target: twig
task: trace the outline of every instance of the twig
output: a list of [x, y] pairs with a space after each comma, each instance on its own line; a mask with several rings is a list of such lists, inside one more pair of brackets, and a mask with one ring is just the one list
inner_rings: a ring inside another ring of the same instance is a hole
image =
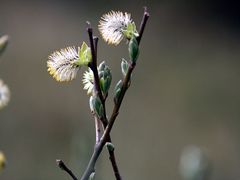
[[[91, 27], [90, 22], [87, 22], [88, 26], [87, 31], [89, 35], [90, 46], [92, 57], [92, 61], [89, 65], [89, 66], [93, 72], [94, 76], [94, 86], [96, 89], [97, 94], [99, 97], [102, 102], [103, 100], [103, 96], [101, 92], [100, 86], [98, 73], [97, 66], [97, 60], [96, 53], [94, 53], [98, 51], [96, 51], [95, 50], [93, 36], [93, 31]], [[95, 39], [95, 44], [97, 44], [97, 42]], [[97, 48], [95, 49], [97, 50]]]
[[[124, 96], [129, 86], [130, 79], [132, 72], [134, 69], [136, 64], [133, 62], [132, 62], [124, 79], [122, 88], [117, 102], [115, 103], [113, 111], [110, 119], [108, 124], [105, 129], [104, 133], [100, 141], [95, 147], [94, 151], [87, 167], [81, 179], [82, 180], [88, 180], [88, 178], [95, 170], [95, 165], [98, 158], [105, 144], [108, 140], [109, 135], [111, 131], [116, 118], [119, 112], [120, 107]], [[140, 28], [139, 35], [138, 40], [137, 38], [138, 44], [140, 44], [141, 38], [145, 28], [146, 23], [149, 17], [149, 13], [147, 12], [147, 8], [144, 8], [144, 13]], [[92, 29], [90, 32], [91, 32], [92, 35]]]
[[93, 37], [94, 43], [94, 49], [95, 55], [97, 58], [97, 49], [98, 41], [98, 37], [96, 36]]
[[77, 178], [70, 169], [66, 166], [62, 160], [56, 160], [56, 162], [59, 167], [60, 168], [65, 171], [71, 176], [73, 180], [79, 180]]
[[142, 20], [140, 26], [139, 36], [137, 38], [138, 44], [140, 44], [141, 39], [146, 25], [147, 21], [150, 16], [148, 12], [147, 11], [147, 7], [144, 7], [144, 12]]
[[[100, 121], [95, 114], [93, 114], [95, 122], [96, 137], [96, 144], [99, 143], [100, 139], [101, 130], [100, 125]], [[94, 49], [95, 57], [97, 57], [97, 51], [98, 37], [94, 36], [93, 38], [94, 44]]]
[[[107, 135], [111, 132], [112, 127], [119, 112], [120, 107], [124, 96], [129, 86], [129, 84], [132, 72], [134, 69], [136, 65], [136, 63], [132, 62], [130, 66], [124, 79], [122, 88], [117, 102], [114, 107], [111, 118], [110, 119], [108, 125], [105, 130], [100, 142], [102, 141], [105, 142], [106, 140]], [[148, 14], [147, 9], [145, 6], [144, 10], [144, 14], [141, 23], [140, 27], [139, 36], [137, 40], [139, 45], [140, 45], [141, 39], [142, 36], [145, 28], [145, 26], [149, 17], [149, 12]]]
[[[106, 114], [105, 101], [106, 97], [103, 97], [103, 95], [100, 88], [100, 83], [97, 67], [97, 47], [98, 39], [97, 37], [93, 37], [93, 32], [89, 22], [87, 22], [88, 26], [87, 31], [89, 35], [90, 45], [92, 56], [92, 62], [89, 66], [93, 72], [94, 76], [94, 85], [96, 93], [99, 97], [103, 106], [104, 114], [103, 112], [103, 117], [100, 119], [103, 125], [104, 131], [108, 124], [108, 122]], [[110, 159], [116, 180], [121, 180], [121, 178], [119, 170], [117, 165], [114, 151], [107, 150], [109, 151], [109, 159]], [[107, 142], [111, 142], [111, 140], [110, 133], [107, 138]], [[97, 120], [95, 119], [98, 117], [94, 116], [95, 120], [95, 125]], [[98, 133], [96, 128], [96, 135]], [[97, 147], [97, 143], [96, 141], [96, 145]], [[93, 166], [92, 171], [94, 168]], [[97, 136], [96, 137], [97, 139]], [[99, 141], [98, 142], [99, 144]]]
[[[109, 159], [111, 162], [115, 177], [116, 177], [116, 180], [120, 180], [122, 179], [120, 174], [118, 166], [116, 160], [114, 151], [112, 151], [109, 149], [108, 148], [109, 155]], [[107, 138], [107, 141], [105, 142], [109, 142], [111, 143], [112, 141], [110, 135], [110, 133]], [[103, 124], [104, 130], [106, 129], [108, 124]], [[104, 105], [104, 110], [105, 108], [105, 103]]]
[[96, 136], [96, 144], [98, 144], [100, 140], [101, 129], [100, 128], [100, 120], [96, 117], [98, 116], [94, 115], [95, 124]]

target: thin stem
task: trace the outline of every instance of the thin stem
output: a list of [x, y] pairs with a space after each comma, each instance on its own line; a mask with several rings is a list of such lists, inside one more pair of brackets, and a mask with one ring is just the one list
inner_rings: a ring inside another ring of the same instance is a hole
[[106, 142], [108, 134], [110, 133], [117, 116], [119, 114], [119, 110], [121, 106], [122, 101], [127, 90], [128, 89], [131, 76], [132, 72], [134, 69], [136, 64], [133, 62], [129, 68], [127, 73], [124, 79], [123, 84], [118, 100], [115, 105], [110, 119], [108, 125], [105, 130], [100, 142], [101, 144], [102, 140], [104, 142]]
[[[97, 67], [97, 60], [96, 53], [95, 48], [96, 50], [98, 49], [94, 47], [93, 32], [93, 31], [89, 22], [87, 22], [88, 26], [87, 31], [89, 35], [90, 46], [92, 57], [92, 61], [89, 65], [89, 66], [93, 72], [94, 76], [94, 86], [96, 89], [97, 94], [99, 97], [101, 101], [103, 101], [103, 97], [100, 87], [98, 72]], [[96, 46], [97, 45], [97, 41], [95, 41]]]
[[[113, 110], [112, 115], [109, 121], [108, 125], [105, 130], [100, 142], [103, 140], [106, 141], [107, 136], [111, 131], [112, 127], [119, 112], [120, 107], [125, 94], [129, 86], [131, 76], [132, 72], [134, 69], [136, 65], [135, 61], [134, 63], [133, 61], [130, 66], [124, 79], [123, 84], [118, 100], [115, 105]], [[147, 9], [148, 8], [144, 7], [144, 12], [140, 27], [139, 36], [137, 40], [138, 42], [139, 45], [141, 41], [141, 40], [146, 24], [149, 17], [149, 12], [148, 14]]]
[[[108, 124], [108, 120], [107, 120], [105, 103], [106, 97], [104, 97], [100, 88], [100, 82], [97, 67], [97, 47], [98, 39], [97, 37], [93, 37], [93, 31], [91, 27], [89, 21], [87, 30], [89, 35], [90, 45], [92, 56], [92, 62], [89, 66], [93, 72], [94, 76], [94, 85], [96, 93], [99, 97], [103, 106], [104, 114], [102, 118], [100, 119], [103, 125], [104, 129], [106, 128]], [[114, 151], [107, 150], [109, 151], [109, 158], [111, 162], [112, 166], [116, 179], [117, 180], [121, 180], [121, 178], [119, 170], [117, 165]], [[97, 139], [95, 149], [97, 148], [97, 144], [99, 141], [97, 135], [99, 135], [97, 128], [96, 131], [96, 141]], [[107, 138], [107, 142], [111, 142], [111, 140], [110, 133]], [[98, 117], [94, 116], [95, 120], [95, 126], [96, 124], [96, 118]], [[94, 170], [94, 167], [90, 169]]]
[[[116, 180], [122, 180], [122, 178], [120, 174], [120, 173], [116, 160], [114, 151], [112, 151], [108, 149], [109, 155], [109, 159], [111, 162], [113, 170]], [[109, 137], [107, 140], [107, 142], [111, 142], [110, 143], [112, 142], [110, 136]]]
[[94, 116], [95, 123], [95, 127], [96, 133], [95, 132], [96, 136], [96, 144], [98, 144], [100, 140], [101, 129], [100, 128], [100, 120], [96, 117], [98, 116]]
[[[105, 129], [104, 133], [101, 138], [100, 141], [95, 147], [94, 151], [87, 167], [81, 179], [82, 180], [88, 180], [89, 176], [95, 171], [95, 165], [98, 158], [106, 142], [108, 142], [110, 133], [111, 131], [116, 118], [119, 112], [120, 107], [125, 94], [129, 86], [131, 75], [136, 65], [134, 62], [132, 62], [124, 79], [122, 88], [117, 102], [115, 103], [113, 111], [110, 119], [108, 124]], [[140, 27], [139, 36], [137, 40], [138, 42], [138, 44], [140, 44], [141, 38], [145, 28], [145, 26], [149, 17], [149, 13], [147, 12], [147, 8], [145, 8], [143, 17], [142, 22]]]
[[[109, 155], [109, 159], [111, 162], [115, 177], [116, 177], [116, 180], [120, 180], [122, 179], [120, 174], [118, 166], [116, 160], [114, 151], [112, 151], [109, 149], [108, 148]], [[112, 141], [110, 135], [110, 133], [107, 138], [107, 141], [105, 142], [109, 142], [111, 143]], [[104, 124], [103, 122], [104, 132], [107, 127], [108, 123], [106, 125], [106, 123]], [[104, 106], [105, 108], [105, 103]]]
[[[100, 121], [95, 114], [93, 114], [95, 122], [95, 126], [96, 134], [95, 132], [96, 136], [96, 144], [99, 143], [100, 139], [101, 130], [100, 125]], [[94, 49], [95, 57], [97, 57], [97, 51], [98, 37], [94, 36], [96, 37], [93, 37], [94, 45]]]
[[60, 168], [66, 172], [71, 176], [73, 180], [79, 180], [77, 178], [70, 169], [66, 166], [62, 160], [56, 160], [56, 162], [59, 167]]
[[93, 37], [94, 43], [94, 49], [95, 55], [97, 58], [97, 50], [98, 40], [99, 40], [97, 36], [95, 36]]
[[107, 126], [101, 139], [100, 138], [100, 142], [96, 145], [93, 153], [86, 170], [83, 175], [81, 179], [82, 180], [88, 180], [88, 179], [91, 174], [91, 173], [95, 172], [95, 165], [98, 158], [105, 144], [106, 143], [116, 118], [119, 112], [119, 108], [120, 108], [122, 100], [128, 87], [128, 84], [133, 70], [135, 66], [130, 66], [130, 68], [129, 68], [123, 84], [123, 86], [120, 94], [119, 99], [115, 105], [114, 108], [113, 112], [108, 125]]
[[142, 20], [140, 25], [139, 36], [137, 38], [138, 44], [140, 44], [141, 39], [146, 25], [147, 21], [150, 16], [148, 12], [147, 11], [147, 7], [144, 7], [144, 12]]

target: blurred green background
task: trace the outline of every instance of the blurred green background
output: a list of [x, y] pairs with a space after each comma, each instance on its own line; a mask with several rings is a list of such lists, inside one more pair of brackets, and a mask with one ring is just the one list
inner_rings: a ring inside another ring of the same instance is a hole
[[[204, 149], [211, 160], [213, 165], [212, 180], [235, 180], [240, 179], [240, 118], [240, 61], [240, 7], [236, 1], [178, 0], [120, 1], [60, 1], [0, 0], [0, 35], [7, 34], [11, 37], [10, 44], [1, 58], [0, 71], [0, 77], [10, 86], [12, 97], [10, 105], [0, 112], [0, 149], [5, 152], [8, 160], [7, 167], [0, 176], [0, 180], [67, 180], [71, 178], [57, 167], [54, 160], [59, 158], [63, 159], [79, 177], [86, 166], [91, 154], [94, 143], [94, 123], [88, 105], [88, 98], [81, 82], [82, 73], [85, 69], [81, 70], [77, 79], [70, 83], [57, 83], [47, 72], [46, 62], [49, 54], [55, 50], [74, 45], [80, 45], [82, 41], [88, 41], [86, 30], [86, 20], [91, 21], [95, 35], [99, 35], [97, 27], [101, 15], [111, 10], [129, 11], [138, 26], [142, 17], [143, 6], [147, 6], [151, 15], [142, 40], [139, 60], [133, 76], [132, 85], [125, 98], [118, 118], [112, 132], [112, 138], [116, 148], [116, 154], [121, 173], [124, 179], [154, 179], [177, 180], [181, 179], [179, 172], [179, 160], [183, 148], [188, 145], [193, 144]], [[120, 67], [121, 57], [128, 57], [126, 44], [122, 42], [118, 47], [108, 46], [100, 37], [99, 46], [99, 62], [105, 60], [112, 70], [113, 74], [113, 80], [112, 89], [121, 76]], [[97, 164], [97, 179], [115, 179], [105, 150]], [[108, 113], [111, 114], [112, 100], [108, 99]]]

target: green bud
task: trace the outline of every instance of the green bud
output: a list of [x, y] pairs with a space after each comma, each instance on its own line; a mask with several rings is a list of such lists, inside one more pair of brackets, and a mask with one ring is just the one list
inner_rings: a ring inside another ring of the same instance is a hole
[[92, 112], [96, 113], [99, 118], [100, 118], [102, 117], [104, 113], [103, 106], [98, 96], [91, 96], [89, 100], [90, 108]]
[[133, 21], [132, 23], [128, 23], [128, 24], [125, 30], [123, 30], [123, 33], [127, 39], [131, 39], [133, 36], [137, 36], [135, 37], [139, 36], [138, 32], [137, 32], [135, 23]]
[[110, 68], [106, 65], [104, 61], [98, 66], [98, 67], [100, 82], [100, 86], [101, 90], [106, 97], [106, 93], [107, 94], [111, 84], [112, 78], [111, 72]]
[[104, 70], [106, 67], [105, 61], [104, 61], [100, 63], [98, 67], [99, 72], [100, 71], [104, 71]]
[[107, 141], [106, 146], [108, 150], [113, 152], [115, 148], [113, 144], [109, 142], [108, 143]]
[[89, 104], [91, 112], [94, 112], [94, 102], [93, 97], [92, 95], [89, 99]]
[[98, 71], [99, 77], [100, 78], [102, 78], [104, 75], [104, 71]]
[[104, 94], [105, 95], [106, 95], [110, 87], [112, 78], [110, 77], [112, 76], [108, 76], [104, 78], [101, 78], [100, 81], [100, 87], [102, 91]]
[[90, 176], [89, 175], [89, 180], [94, 180], [95, 178], [95, 172], [92, 172]]
[[121, 70], [124, 77], [126, 76], [129, 66], [128, 62], [124, 59], [122, 59], [121, 66]]
[[3, 53], [7, 46], [9, 38], [8, 35], [3, 35], [5, 36], [0, 37], [0, 55]]
[[83, 42], [81, 48], [79, 48], [79, 58], [77, 62], [75, 63], [78, 65], [86, 65], [86, 66], [92, 61], [92, 57], [91, 50], [85, 42]]
[[136, 63], [139, 53], [139, 48], [138, 43], [136, 39], [137, 38], [133, 36], [130, 41], [129, 44], [129, 49], [128, 47], [129, 53], [129, 55], [132, 62]]
[[119, 80], [115, 87], [114, 92], [114, 99], [115, 105], [117, 103], [121, 92], [122, 86], [123, 85], [122, 80]]

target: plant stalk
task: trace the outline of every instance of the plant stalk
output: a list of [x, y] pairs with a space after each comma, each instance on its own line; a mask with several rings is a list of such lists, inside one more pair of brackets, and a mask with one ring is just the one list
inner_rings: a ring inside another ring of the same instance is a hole
[[[115, 103], [113, 111], [109, 121], [106, 123], [108, 123], [101, 138], [99, 143], [95, 145], [94, 151], [87, 167], [81, 179], [82, 180], [88, 180], [89, 176], [94, 172], [95, 172], [95, 165], [98, 158], [101, 153], [104, 146], [109, 140], [110, 138], [110, 133], [111, 131], [117, 116], [118, 116], [122, 101], [127, 90], [129, 86], [131, 75], [137, 63], [133, 62], [132, 62], [130, 66], [124, 79], [122, 88], [117, 102]], [[147, 9], [145, 6], [143, 16], [140, 27], [139, 35], [137, 39], [138, 45], [140, 44], [141, 40], [147, 21], [149, 17], [149, 12], [148, 14]], [[88, 27], [89, 38], [90, 36], [90, 42], [92, 53], [94, 53], [92, 36], [92, 29]], [[96, 71], [94, 76], [95, 80], [99, 82], [99, 79], [96, 67], [96, 66], [92, 69], [92, 70]], [[100, 87], [98, 83], [96, 83], [96, 89], [100, 90]], [[98, 91], [100, 99], [104, 99], [103, 98], [102, 94]], [[95, 54], [93, 60], [95, 60], [94, 64], [96, 65], [96, 60]], [[103, 118], [106, 120], [108, 119]]]

